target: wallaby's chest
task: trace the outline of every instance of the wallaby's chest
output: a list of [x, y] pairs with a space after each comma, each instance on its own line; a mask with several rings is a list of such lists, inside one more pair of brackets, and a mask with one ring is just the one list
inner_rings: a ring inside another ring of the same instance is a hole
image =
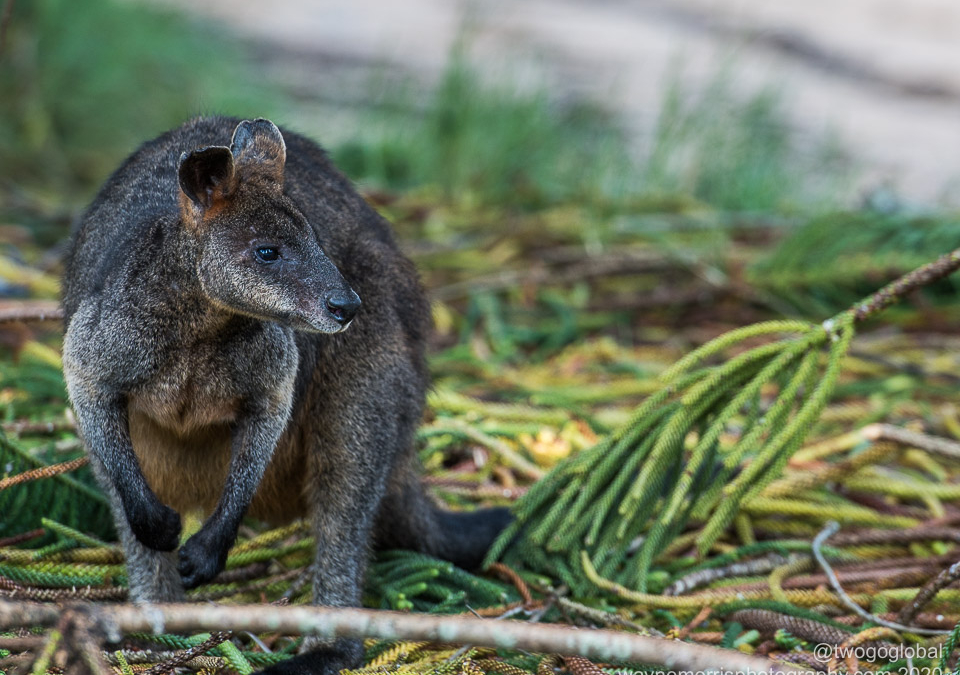
[[185, 435], [209, 426], [234, 423], [246, 388], [238, 381], [234, 366], [213, 344], [190, 344], [182, 351], [174, 351], [161, 363], [157, 365], [149, 378], [130, 392], [128, 403], [130, 412], [142, 414], [172, 432]]
[[162, 348], [157, 350], [147, 376], [141, 379], [128, 393], [129, 411], [149, 418], [159, 426], [173, 433], [186, 436], [211, 427], [227, 427], [236, 422], [245, 409], [255, 408], [258, 400], [276, 395], [276, 391], [296, 367], [296, 348], [292, 338], [275, 326], [228, 326], [212, 335], [167, 334], [156, 338]]

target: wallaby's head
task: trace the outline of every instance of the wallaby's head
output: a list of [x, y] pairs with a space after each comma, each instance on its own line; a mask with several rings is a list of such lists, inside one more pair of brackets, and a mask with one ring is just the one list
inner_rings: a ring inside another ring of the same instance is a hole
[[346, 329], [360, 305], [360, 299], [321, 248], [316, 233], [300, 210], [283, 193], [286, 147], [279, 129], [267, 119], [241, 122], [235, 129], [230, 147], [213, 145], [181, 154], [179, 166], [180, 206], [185, 229], [196, 239], [196, 267], [204, 293], [215, 304], [246, 315], [279, 322], [299, 330], [333, 333]]

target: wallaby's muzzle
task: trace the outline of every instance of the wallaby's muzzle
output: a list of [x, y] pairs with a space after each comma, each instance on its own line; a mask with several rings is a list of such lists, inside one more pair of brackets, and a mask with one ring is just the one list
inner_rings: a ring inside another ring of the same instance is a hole
[[326, 300], [326, 308], [336, 321], [345, 327], [351, 322], [361, 304], [360, 298], [351, 288], [343, 291], [330, 294]]
[[323, 274], [302, 285], [294, 283], [287, 284], [288, 289], [299, 287], [300, 291], [294, 301], [296, 309], [285, 323], [295, 329], [307, 332], [334, 334], [346, 330], [352, 322], [361, 306], [361, 299], [341, 275], [332, 262], [324, 256], [322, 266]]

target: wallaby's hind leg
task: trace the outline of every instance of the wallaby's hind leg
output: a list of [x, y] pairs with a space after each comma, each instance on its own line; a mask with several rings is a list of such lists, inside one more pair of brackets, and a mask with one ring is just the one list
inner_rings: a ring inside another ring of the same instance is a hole
[[395, 469], [379, 509], [375, 532], [375, 542], [378, 549], [402, 548], [411, 549], [447, 560], [464, 569], [475, 570], [479, 568], [490, 546], [499, 534], [513, 519], [507, 508], [480, 509], [472, 512], [454, 512], [438, 507], [425, 492], [412, 462], [405, 458], [400, 458], [401, 465]]
[[177, 565], [177, 551], [166, 552], [154, 550], [146, 547], [136, 538], [130, 526], [118, 494], [107, 476], [101, 463], [94, 455], [90, 454], [91, 466], [99, 484], [108, 497], [114, 520], [125, 556], [129, 589], [129, 599], [134, 602], [148, 603], [180, 601], [184, 599], [184, 591]]

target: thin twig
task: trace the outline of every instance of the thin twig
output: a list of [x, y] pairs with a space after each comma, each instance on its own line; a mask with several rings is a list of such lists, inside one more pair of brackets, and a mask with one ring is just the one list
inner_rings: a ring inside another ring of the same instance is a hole
[[12, 546], [43, 536], [47, 531], [43, 528], [38, 528], [33, 530], [8, 537], [0, 538], [0, 548]]
[[[39, 301], [19, 302], [0, 307], [0, 324], [16, 322], [35, 322], [58, 321], [63, 320], [63, 312], [56, 301]], [[8, 7], [12, 6], [12, 1], [8, 0]]]
[[22, 483], [50, 477], [75, 470], [87, 464], [89, 460], [88, 456], [84, 456], [73, 460], [58, 464], [37, 468], [11, 476], [6, 478], [0, 479], [0, 490]]
[[920, 635], [949, 635], [950, 631], [907, 626], [894, 622], [887, 621], [865, 610], [852, 600], [843, 589], [833, 570], [820, 550], [825, 540], [838, 531], [841, 526], [835, 521], [830, 521], [814, 539], [811, 547], [814, 556], [829, 581], [831, 586], [845, 605], [864, 619], [889, 628], [899, 631], [912, 633]]
[[713, 607], [709, 606], [704, 606], [692, 620], [691, 620], [678, 632], [676, 637], [681, 640], [686, 639], [694, 629], [708, 620], [713, 611]]
[[514, 585], [521, 596], [523, 600], [524, 605], [530, 605], [534, 602], [528, 586], [515, 570], [503, 563], [495, 562], [488, 567], [489, 570]]
[[923, 607], [936, 596], [938, 592], [960, 578], [960, 560], [942, 571], [919, 590], [913, 600], [902, 608], [897, 618], [900, 623], [910, 623]]
[[912, 271], [884, 287], [862, 301], [853, 310], [856, 321], [863, 321], [898, 301], [908, 294], [920, 288], [949, 275], [960, 268], [960, 248], [942, 256], [936, 260]]

